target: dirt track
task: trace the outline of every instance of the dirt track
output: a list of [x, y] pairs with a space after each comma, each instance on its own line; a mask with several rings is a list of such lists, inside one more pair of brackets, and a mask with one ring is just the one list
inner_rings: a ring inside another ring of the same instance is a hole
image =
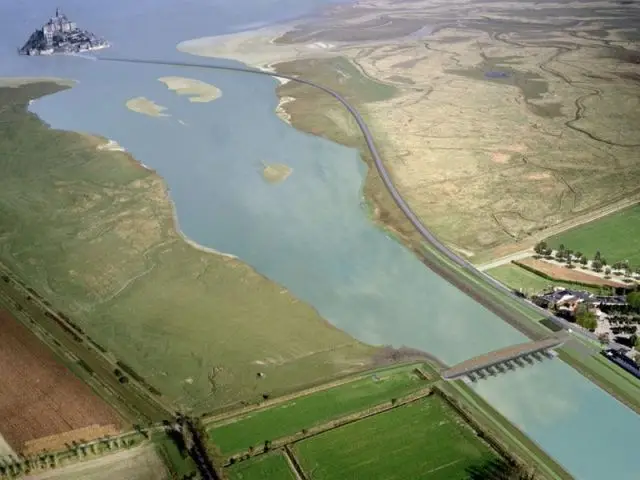
[[170, 478], [161, 458], [157, 455], [152, 446], [144, 446], [100, 457], [94, 460], [76, 463], [70, 466], [26, 477], [25, 480], [110, 480], [115, 479], [138, 480], [162, 480]]

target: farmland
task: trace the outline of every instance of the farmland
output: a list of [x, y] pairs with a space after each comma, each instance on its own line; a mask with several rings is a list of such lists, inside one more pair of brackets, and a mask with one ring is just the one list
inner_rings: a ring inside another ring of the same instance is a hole
[[610, 264], [627, 260], [632, 267], [640, 267], [640, 205], [636, 205], [572, 229], [547, 239], [549, 246], [556, 249], [563, 243], [566, 248], [584, 253], [588, 258], [592, 258], [598, 250]]
[[[521, 291], [528, 295], [536, 294], [555, 286], [570, 288], [576, 288], [576, 285], [569, 282], [555, 281], [544, 278], [520, 267], [514, 264], [508, 264], [493, 268], [487, 271], [488, 274], [510, 288]], [[600, 289], [595, 287], [585, 287], [581, 286], [580, 289], [592, 291], [599, 294]]]
[[313, 479], [344, 479], [369, 478], [401, 479], [416, 478], [449, 480], [456, 478], [465, 478], [469, 468], [496, 455], [476, 437], [475, 433], [460, 420], [438, 396], [427, 398], [320, 435], [295, 445], [295, 452], [305, 472], [313, 472]]
[[166, 469], [161, 459], [151, 446], [147, 445], [103, 456], [96, 459], [77, 463], [61, 468], [37, 474], [28, 478], [32, 480], [110, 480], [115, 479], [140, 480], [164, 480], [170, 478]]
[[532, 269], [542, 274], [546, 275], [559, 281], [574, 282], [590, 285], [597, 288], [597, 286], [608, 287], [619, 287], [625, 285], [621, 282], [602, 278], [576, 269], [569, 269], [562, 265], [559, 265], [533, 258], [526, 258], [516, 263]]
[[10, 365], [11, 368], [0, 368], [0, 383], [3, 387], [0, 396], [0, 417], [1, 433], [9, 444], [18, 452], [30, 453], [44, 449], [60, 449], [72, 441], [87, 440], [118, 432], [120, 420], [114, 411], [68, 370], [31, 332], [5, 312], [0, 311], [0, 365]]
[[231, 467], [226, 470], [227, 475], [230, 480], [261, 480], [265, 479], [274, 480], [295, 480], [295, 477], [283, 454], [279, 452], [273, 452], [238, 464]]
[[2, 221], [0, 260], [12, 273], [68, 317], [105, 350], [108, 357], [119, 359], [177, 407], [203, 412], [245, 401], [259, 401], [265, 392], [275, 395], [320, 383], [341, 375], [371, 367], [377, 349], [361, 344], [323, 320], [316, 311], [236, 259], [198, 249], [186, 241], [175, 228], [172, 205], [161, 177], [142, 167], [126, 153], [97, 148], [108, 141], [75, 133], [52, 130], [25, 109], [29, 100], [64, 88], [52, 83], [34, 83], [0, 91], [0, 112], [0, 214]]
[[353, 413], [407, 394], [426, 385], [412, 370], [416, 367], [412, 365], [379, 371], [375, 376], [370, 375], [346, 384], [306, 396], [263, 410], [253, 412], [230, 423], [212, 427], [209, 431], [211, 440], [220, 448], [223, 454], [232, 454], [265, 441], [288, 436], [339, 417]]
[[[423, 383], [429, 387], [404, 396], [398, 390], [392, 393], [398, 402], [386, 402], [383, 409], [364, 407], [358, 412], [290, 436], [277, 438], [277, 424], [255, 447], [230, 457], [226, 456], [225, 471], [233, 478], [259, 478], [260, 472], [266, 469], [285, 473], [284, 462], [270, 458], [267, 464], [260, 466], [260, 459], [281, 453], [288, 460], [290, 470], [302, 472], [302, 477], [317, 479], [380, 478], [469, 478], [471, 471], [477, 472], [487, 468], [487, 461], [516, 461], [537, 469], [543, 478], [568, 479], [572, 477], [517, 429], [488, 405], [477, 407], [483, 402], [461, 382], [443, 382], [439, 380], [428, 380]], [[245, 431], [242, 422], [248, 416], [240, 414], [236, 423], [230, 423], [228, 428], [239, 427], [238, 436]], [[291, 409], [293, 418], [296, 414], [294, 401], [281, 404], [284, 411]], [[307, 423], [316, 423], [310, 413]], [[242, 472], [246, 477], [235, 476], [235, 472]], [[308, 395], [312, 397], [323, 392], [312, 392]], [[339, 386], [326, 392], [338, 391]]]

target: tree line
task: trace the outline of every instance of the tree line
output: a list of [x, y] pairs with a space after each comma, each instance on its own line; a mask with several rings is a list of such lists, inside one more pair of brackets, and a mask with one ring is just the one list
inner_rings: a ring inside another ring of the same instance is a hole
[[[566, 263], [568, 268], [574, 268], [574, 264], [577, 263], [583, 267], [587, 267], [589, 260], [583, 252], [566, 248], [564, 244], [560, 244], [554, 255], [554, 251], [544, 240], [539, 242], [534, 246], [534, 250], [537, 255], [550, 259], [554, 258], [558, 261]], [[623, 274], [628, 277], [633, 273], [640, 275], [640, 265], [633, 268], [628, 261], [619, 261], [610, 265], [605, 257], [604, 258], [598, 249], [591, 260], [591, 269], [596, 272], [603, 272], [608, 276], [613, 273], [617, 275]]]

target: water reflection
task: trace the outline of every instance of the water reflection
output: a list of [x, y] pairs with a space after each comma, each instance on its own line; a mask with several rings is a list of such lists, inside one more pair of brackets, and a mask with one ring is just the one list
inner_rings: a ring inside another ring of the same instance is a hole
[[640, 427], [640, 416], [597, 387], [559, 359], [541, 362], [477, 382], [471, 387], [507, 418], [524, 431], [546, 451], [550, 453], [568, 469], [578, 479], [598, 479], [607, 478], [616, 470], [616, 477], [631, 480], [638, 477], [632, 460], [637, 449], [632, 439]]

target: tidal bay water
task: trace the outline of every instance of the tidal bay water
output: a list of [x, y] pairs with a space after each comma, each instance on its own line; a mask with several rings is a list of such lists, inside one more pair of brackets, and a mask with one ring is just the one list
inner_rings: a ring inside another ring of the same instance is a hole
[[[198, 243], [234, 255], [314, 307], [330, 322], [366, 343], [402, 345], [425, 350], [452, 364], [477, 354], [527, 340], [524, 336], [427, 269], [416, 257], [371, 223], [363, 206], [362, 186], [367, 169], [356, 151], [295, 130], [275, 116], [277, 81], [261, 76], [211, 70], [94, 61], [79, 57], [19, 58], [14, 49], [55, 10], [55, 2], [47, 0], [26, 8], [26, 4], [0, 5], [0, 76], [52, 76], [78, 79], [76, 87], [34, 102], [31, 109], [55, 128], [95, 133], [117, 141], [142, 163], [157, 171], [167, 181], [183, 233]], [[637, 478], [636, 441], [640, 417], [560, 361], [551, 361], [484, 381], [475, 388], [482, 396], [529, 435], [579, 479]], [[326, 0], [248, 0], [244, 2], [158, 1], [92, 3], [68, 1], [65, 12], [83, 27], [109, 39], [114, 47], [97, 55], [233, 64], [191, 57], [174, 50], [177, 42], [202, 36], [227, 33], [296, 16], [330, 2]], [[224, 94], [212, 103], [192, 103], [168, 90], [157, 78], [174, 75], [195, 78], [218, 86]], [[153, 118], [129, 111], [124, 102], [140, 95], [168, 108], [169, 117]], [[294, 170], [284, 183], [271, 184], [262, 179], [262, 163], [284, 163]]]

